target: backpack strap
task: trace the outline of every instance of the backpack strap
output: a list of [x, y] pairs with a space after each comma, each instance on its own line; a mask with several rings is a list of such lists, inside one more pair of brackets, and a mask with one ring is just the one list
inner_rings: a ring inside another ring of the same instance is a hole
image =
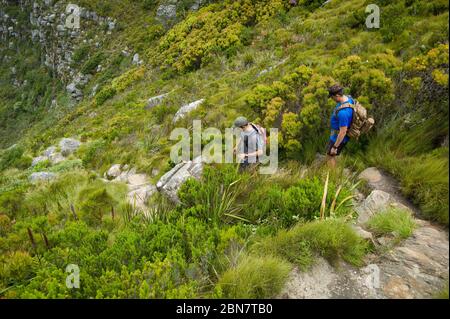
[[337, 117], [339, 112], [340, 111], [344, 109], [345, 109], [349, 108], [354, 109], [354, 105], [356, 104], [352, 103], [351, 103], [348, 101], [342, 104], [336, 109], [335, 109], [334, 113], [335, 117]]
[[253, 128], [258, 134], [262, 134], [261, 133], [259, 129], [255, 124], [251, 123], [250, 124]]
[[[261, 131], [258, 126], [252, 123], [250, 123], [250, 124], [257, 133], [258, 134], [261, 136], [263, 135]], [[259, 157], [260, 156], [256, 155], [256, 161], [259, 162]], [[260, 145], [259, 147], [261, 147]]]

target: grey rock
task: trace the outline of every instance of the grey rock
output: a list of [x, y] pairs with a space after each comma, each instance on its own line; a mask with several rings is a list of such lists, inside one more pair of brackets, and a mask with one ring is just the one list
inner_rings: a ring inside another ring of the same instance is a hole
[[352, 228], [356, 233], [359, 236], [364, 239], [373, 241], [373, 238], [372, 233], [369, 232], [365, 230], [361, 227], [356, 225], [352, 225]]
[[42, 162], [48, 160], [48, 158], [44, 156], [40, 156], [33, 158], [31, 167], [32, 166], [33, 167]]
[[65, 160], [66, 159], [62, 154], [57, 152], [58, 153], [55, 153], [51, 154], [48, 158], [52, 164], [57, 164]]
[[92, 89], [91, 93], [91, 97], [94, 97], [96, 94], [99, 86], [97, 83]]
[[152, 108], [156, 106], [161, 103], [168, 94], [169, 93], [167, 93], [152, 97], [149, 100], [148, 98], [147, 104], [145, 107], [147, 110]]
[[49, 157], [50, 156], [56, 152], [56, 148], [55, 146], [51, 146], [49, 147], [43, 152], [43, 156]]
[[381, 173], [377, 168], [373, 167], [369, 167], [359, 174], [358, 178], [366, 181], [371, 184], [375, 184], [380, 182], [382, 178], [382, 174]]
[[204, 99], [201, 99], [185, 105], [180, 108], [176, 113], [173, 119], [173, 123], [174, 123], [180, 119], [184, 118], [185, 116], [185, 115], [194, 110], [204, 102]]
[[64, 138], [60, 141], [59, 145], [63, 156], [67, 156], [71, 154], [77, 150], [80, 147], [81, 143], [77, 140], [69, 138]]
[[137, 53], [135, 54], [134, 54], [132, 62], [132, 64], [137, 65], [141, 65], [143, 62], [140, 58], [138, 53]]
[[75, 93], [79, 90], [76, 88], [76, 84], [72, 82], [73, 83], [71, 83], [66, 86], [66, 90], [67, 92], [73, 94], [71, 93]]
[[205, 1], [203, 0], [196, 0], [192, 5], [190, 9], [190, 10], [197, 11]]
[[[432, 298], [434, 294], [448, 284], [449, 272], [449, 252], [448, 235], [445, 230], [428, 226], [424, 226], [415, 230], [412, 236], [396, 247], [391, 248], [384, 254], [371, 256], [371, 261], [367, 260], [367, 266], [359, 269], [342, 262], [337, 267], [333, 267], [324, 259], [318, 258], [312, 268], [303, 272], [295, 269], [291, 272], [290, 277], [278, 298], [327, 298], [340, 299], [344, 298], [361, 299], [371, 298], [382, 299], [397, 299]], [[384, 244], [390, 244], [388, 239]]]
[[113, 21], [109, 21], [108, 24], [108, 30], [109, 30], [111, 31], [115, 29], [116, 23]]
[[163, 4], [158, 7], [157, 10], [156, 14], [158, 18], [165, 20], [171, 20], [175, 18], [176, 18], [177, 12], [177, 6], [174, 4]]
[[32, 173], [29, 178], [30, 182], [34, 183], [42, 181], [49, 181], [55, 178], [56, 178], [56, 174], [49, 172], [34, 172], [36, 173]]
[[394, 202], [390, 194], [383, 191], [378, 190], [374, 190], [364, 201], [361, 206], [354, 208], [358, 213], [358, 224], [362, 225], [366, 223], [370, 218], [372, 216], [381, 211], [385, 210], [390, 206], [388, 205]]
[[158, 175], [160, 171], [158, 169], [154, 168], [153, 168], [151, 173], [153, 177], [157, 176]]
[[121, 169], [121, 165], [119, 164], [115, 164], [110, 167], [110, 168], [106, 173], [106, 177], [109, 179], [113, 179], [118, 177], [122, 172]]
[[187, 179], [191, 178], [200, 179], [203, 169], [202, 157], [198, 157], [191, 161], [183, 162], [178, 164], [168, 172], [161, 177], [156, 186], [158, 190], [169, 198], [172, 202], [177, 203], [181, 203], [177, 194], [181, 186]]

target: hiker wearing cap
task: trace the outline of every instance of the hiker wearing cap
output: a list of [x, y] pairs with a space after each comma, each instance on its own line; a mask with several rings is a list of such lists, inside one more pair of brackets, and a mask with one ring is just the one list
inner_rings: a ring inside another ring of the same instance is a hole
[[334, 168], [336, 165], [336, 156], [340, 155], [343, 149], [349, 140], [348, 131], [352, 123], [354, 109], [350, 106], [355, 104], [355, 101], [349, 96], [344, 95], [343, 91], [344, 91], [343, 87], [336, 84], [329, 88], [329, 98], [332, 98], [337, 104], [331, 116], [331, 133], [329, 141], [327, 145], [326, 154], [327, 152], [327, 161], [330, 167]]
[[239, 140], [235, 149], [235, 151], [237, 154], [241, 169], [245, 169], [253, 166], [259, 162], [259, 158], [263, 155], [264, 139], [264, 129], [255, 124], [249, 122], [246, 118], [241, 116], [237, 118], [234, 122], [234, 128], [241, 128], [240, 136]]

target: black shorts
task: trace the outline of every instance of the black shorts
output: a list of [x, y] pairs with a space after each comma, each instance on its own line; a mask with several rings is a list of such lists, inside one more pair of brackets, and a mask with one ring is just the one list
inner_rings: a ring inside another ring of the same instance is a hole
[[337, 149], [337, 151], [336, 155], [332, 155], [330, 154], [331, 150], [335, 143], [331, 140], [329, 140], [326, 150], [326, 154], [330, 156], [336, 156], [340, 155], [340, 154], [342, 150], [345, 146], [347, 142], [344, 142], [342, 141]]

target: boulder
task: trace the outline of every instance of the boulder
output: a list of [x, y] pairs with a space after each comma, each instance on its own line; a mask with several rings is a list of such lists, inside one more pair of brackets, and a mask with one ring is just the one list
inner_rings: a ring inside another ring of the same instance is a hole
[[156, 16], [162, 20], [171, 20], [176, 18], [177, 14], [177, 8], [176, 4], [161, 4], [157, 9]]
[[177, 203], [181, 203], [177, 194], [181, 186], [188, 178], [193, 178], [200, 179], [203, 169], [202, 159], [200, 156], [191, 161], [183, 162], [178, 164], [168, 172], [161, 177], [156, 186], [158, 190], [169, 198], [172, 202]]
[[72, 82], [73, 83], [68, 84], [66, 87], [66, 91], [71, 94], [76, 93], [78, 89], [76, 88], [76, 84]]
[[176, 113], [173, 119], [173, 123], [174, 123], [180, 119], [182, 119], [185, 115], [194, 110], [204, 102], [204, 99], [199, 99], [201, 100], [198, 100], [182, 106]]
[[49, 181], [55, 178], [56, 178], [56, 174], [49, 172], [34, 172], [36, 173], [32, 173], [29, 177], [30, 182], [34, 183], [36, 182], [45, 181]]
[[156, 106], [161, 103], [168, 94], [169, 93], [167, 93], [152, 97], [149, 100], [148, 98], [147, 104], [145, 107], [146, 110], [148, 110]]
[[57, 152], [58, 153], [55, 153], [51, 154], [48, 158], [52, 164], [56, 164], [61, 162], [65, 160], [65, 158], [62, 154]]
[[197, 11], [202, 6], [205, 1], [203, 0], [195, 0], [193, 4], [191, 5], [190, 10]]
[[77, 150], [80, 147], [81, 143], [77, 140], [69, 138], [64, 138], [60, 141], [59, 145], [63, 156], [67, 156], [71, 154]]
[[41, 162], [48, 160], [48, 158], [44, 156], [40, 156], [33, 158], [31, 167], [32, 166], [33, 167], [40, 163]]
[[382, 178], [382, 174], [381, 173], [377, 168], [373, 167], [370, 167], [366, 169], [359, 174], [358, 178], [366, 181], [371, 184], [375, 184], [380, 182]]
[[134, 54], [132, 62], [133, 65], [141, 65], [143, 62], [140, 58], [139, 54], [137, 53], [135, 54]]
[[118, 177], [122, 172], [121, 169], [121, 165], [119, 164], [115, 164], [110, 167], [110, 168], [106, 173], [106, 177], [109, 179], [113, 179]]
[[386, 192], [379, 190], [374, 190], [367, 197], [360, 206], [355, 208], [359, 216], [357, 222], [361, 225], [366, 223], [370, 218], [372, 216], [378, 213], [386, 210], [390, 208], [394, 208], [406, 210], [411, 211], [408, 207], [399, 202], [390, 194]]

